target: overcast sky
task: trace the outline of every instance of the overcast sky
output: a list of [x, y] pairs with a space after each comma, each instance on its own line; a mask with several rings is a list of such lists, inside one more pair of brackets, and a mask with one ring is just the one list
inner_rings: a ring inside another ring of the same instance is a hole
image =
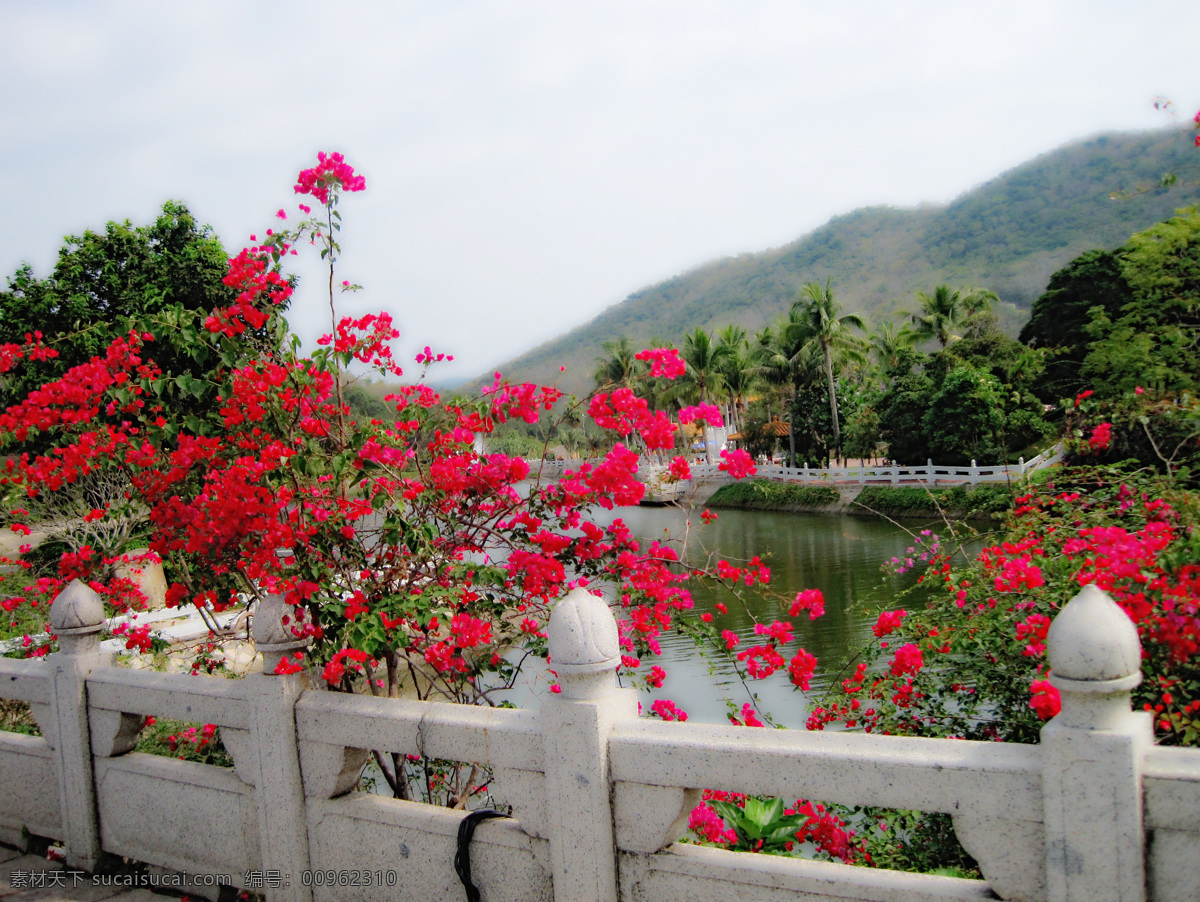
[[[367, 191], [344, 202], [346, 252], [339, 276], [366, 286], [345, 313], [389, 309], [403, 332], [399, 349], [408, 361], [426, 343], [460, 360], [443, 378], [480, 373], [590, 318], [629, 293], [716, 257], [777, 246], [861, 205], [944, 202], [1039, 153], [1101, 130], [1153, 128], [1169, 124], [1151, 105], [1158, 94], [1174, 98], [1184, 125], [1200, 105], [1200, 2], [1106, 2], [707, 2], [700, 0], [501, 2], [69, 2], [0, 0], [0, 159], [7, 174], [0, 201], [0, 272], [7, 276], [24, 260], [46, 275], [65, 235], [126, 218], [148, 223], [165, 199], [181, 199], [235, 251], [297, 201], [290, 186], [321, 150], [341, 150], [367, 181]], [[329, 327], [314, 270], [299, 269], [307, 278], [289, 319], [307, 341]]]

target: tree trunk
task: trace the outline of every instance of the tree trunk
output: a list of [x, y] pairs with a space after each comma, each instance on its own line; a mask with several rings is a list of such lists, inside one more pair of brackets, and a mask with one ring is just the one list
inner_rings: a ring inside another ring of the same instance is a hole
[[823, 343], [824, 360], [827, 378], [832, 420], [834, 453], [838, 453], [840, 449], [840, 432], [831, 349], [829, 343]]

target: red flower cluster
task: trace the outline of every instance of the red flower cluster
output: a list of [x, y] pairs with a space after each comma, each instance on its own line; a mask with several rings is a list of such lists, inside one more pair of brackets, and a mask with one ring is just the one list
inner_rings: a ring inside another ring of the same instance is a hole
[[318, 166], [301, 171], [294, 189], [296, 193], [312, 195], [317, 201], [324, 205], [328, 204], [331, 189], [339, 188], [350, 193], [365, 190], [365, 180], [363, 176], [354, 174], [353, 168], [344, 162], [344, 156], [340, 153], [327, 154], [323, 152], [318, 152]]
[[810, 620], [814, 620], [824, 615], [825, 611], [823, 593], [818, 589], [807, 589], [798, 593], [789, 610], [789, 616], [795, 617], [799, 615], [800, 611], [807, 611]]
[[907, 612], [903, 609], [888, 611], [881, 612], [876, 622], [872, 627], [872, 631], [875, 636], [881, 638], [888, 635], [900, 627], [902, 620]]
[[1088, 446], [1091, 451], [1096, 452], [1107, 449], [1111, 443], [1112, 433], [1112, 424], [1107, 421], [1096, 426], [1088, 440]]
[[686, 363], [680, 358], [678, 350], [671, 348], [655, 348], [641, 351], [635, 355], [637, 360], [644, 361], [651, 360], [651, 367], [650, 376], [655, 377], [660, 377], [672, 380], [686, 373]]
[[740, 479], [757, 474], [757, 468], [749, 454], [741, 449], [721, 451], [721, 462], [718, 466], [719, 470], [726, 472], [734, 479]]

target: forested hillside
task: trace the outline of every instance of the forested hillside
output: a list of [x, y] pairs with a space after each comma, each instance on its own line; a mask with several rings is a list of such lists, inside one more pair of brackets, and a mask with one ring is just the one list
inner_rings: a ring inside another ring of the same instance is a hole
[[[713, 329], [732, 322], [759, 329], [787, 310], [805, 281], [831, 279], [842, 307], [878, 322], [913, 307], [915, 292], [943, 284], [990, 288], [1005, 302], [998, 309], [1004, 329], [1014, 335], [1028, 317], [1029, 306], [1046, 288], [1050, 275], [1087, 249], [1118, 247], [1134, 232], [1170, 216], [1174, 209], [1200, 199], [1200, 165], [1191, 146], [1173, 131], [1099, 135], [1044, 154], [943, 205], [908, 209], [869, 206], [838, 217], [784, 247], [717, 260], [634, 293], [589, 322], [500, 367], [509, 378], [552, 382], [574, 391], [586, 391], [603, 342], [626, 334], [641, 346], [654, 337], [674, 342], [694, 328]], [[1169, 190], [1158, 186], [1165, 173], [1177, 173], [1179, 182]]]

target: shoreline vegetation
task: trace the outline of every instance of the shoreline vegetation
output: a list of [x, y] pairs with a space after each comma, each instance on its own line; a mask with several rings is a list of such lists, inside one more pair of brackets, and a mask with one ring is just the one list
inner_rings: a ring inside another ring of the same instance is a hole
[[1006, 485], [955, 486], [949, 487], [893, 486], [815, 486], [773, 482], [768, 480], [755, 479], [719, 487], [706, 504], [711, 508], [836, 514], [841, 515], [927, 518], [943, 516], [952, 519], [996, 519], [1012, 508], [1013, 489]]

